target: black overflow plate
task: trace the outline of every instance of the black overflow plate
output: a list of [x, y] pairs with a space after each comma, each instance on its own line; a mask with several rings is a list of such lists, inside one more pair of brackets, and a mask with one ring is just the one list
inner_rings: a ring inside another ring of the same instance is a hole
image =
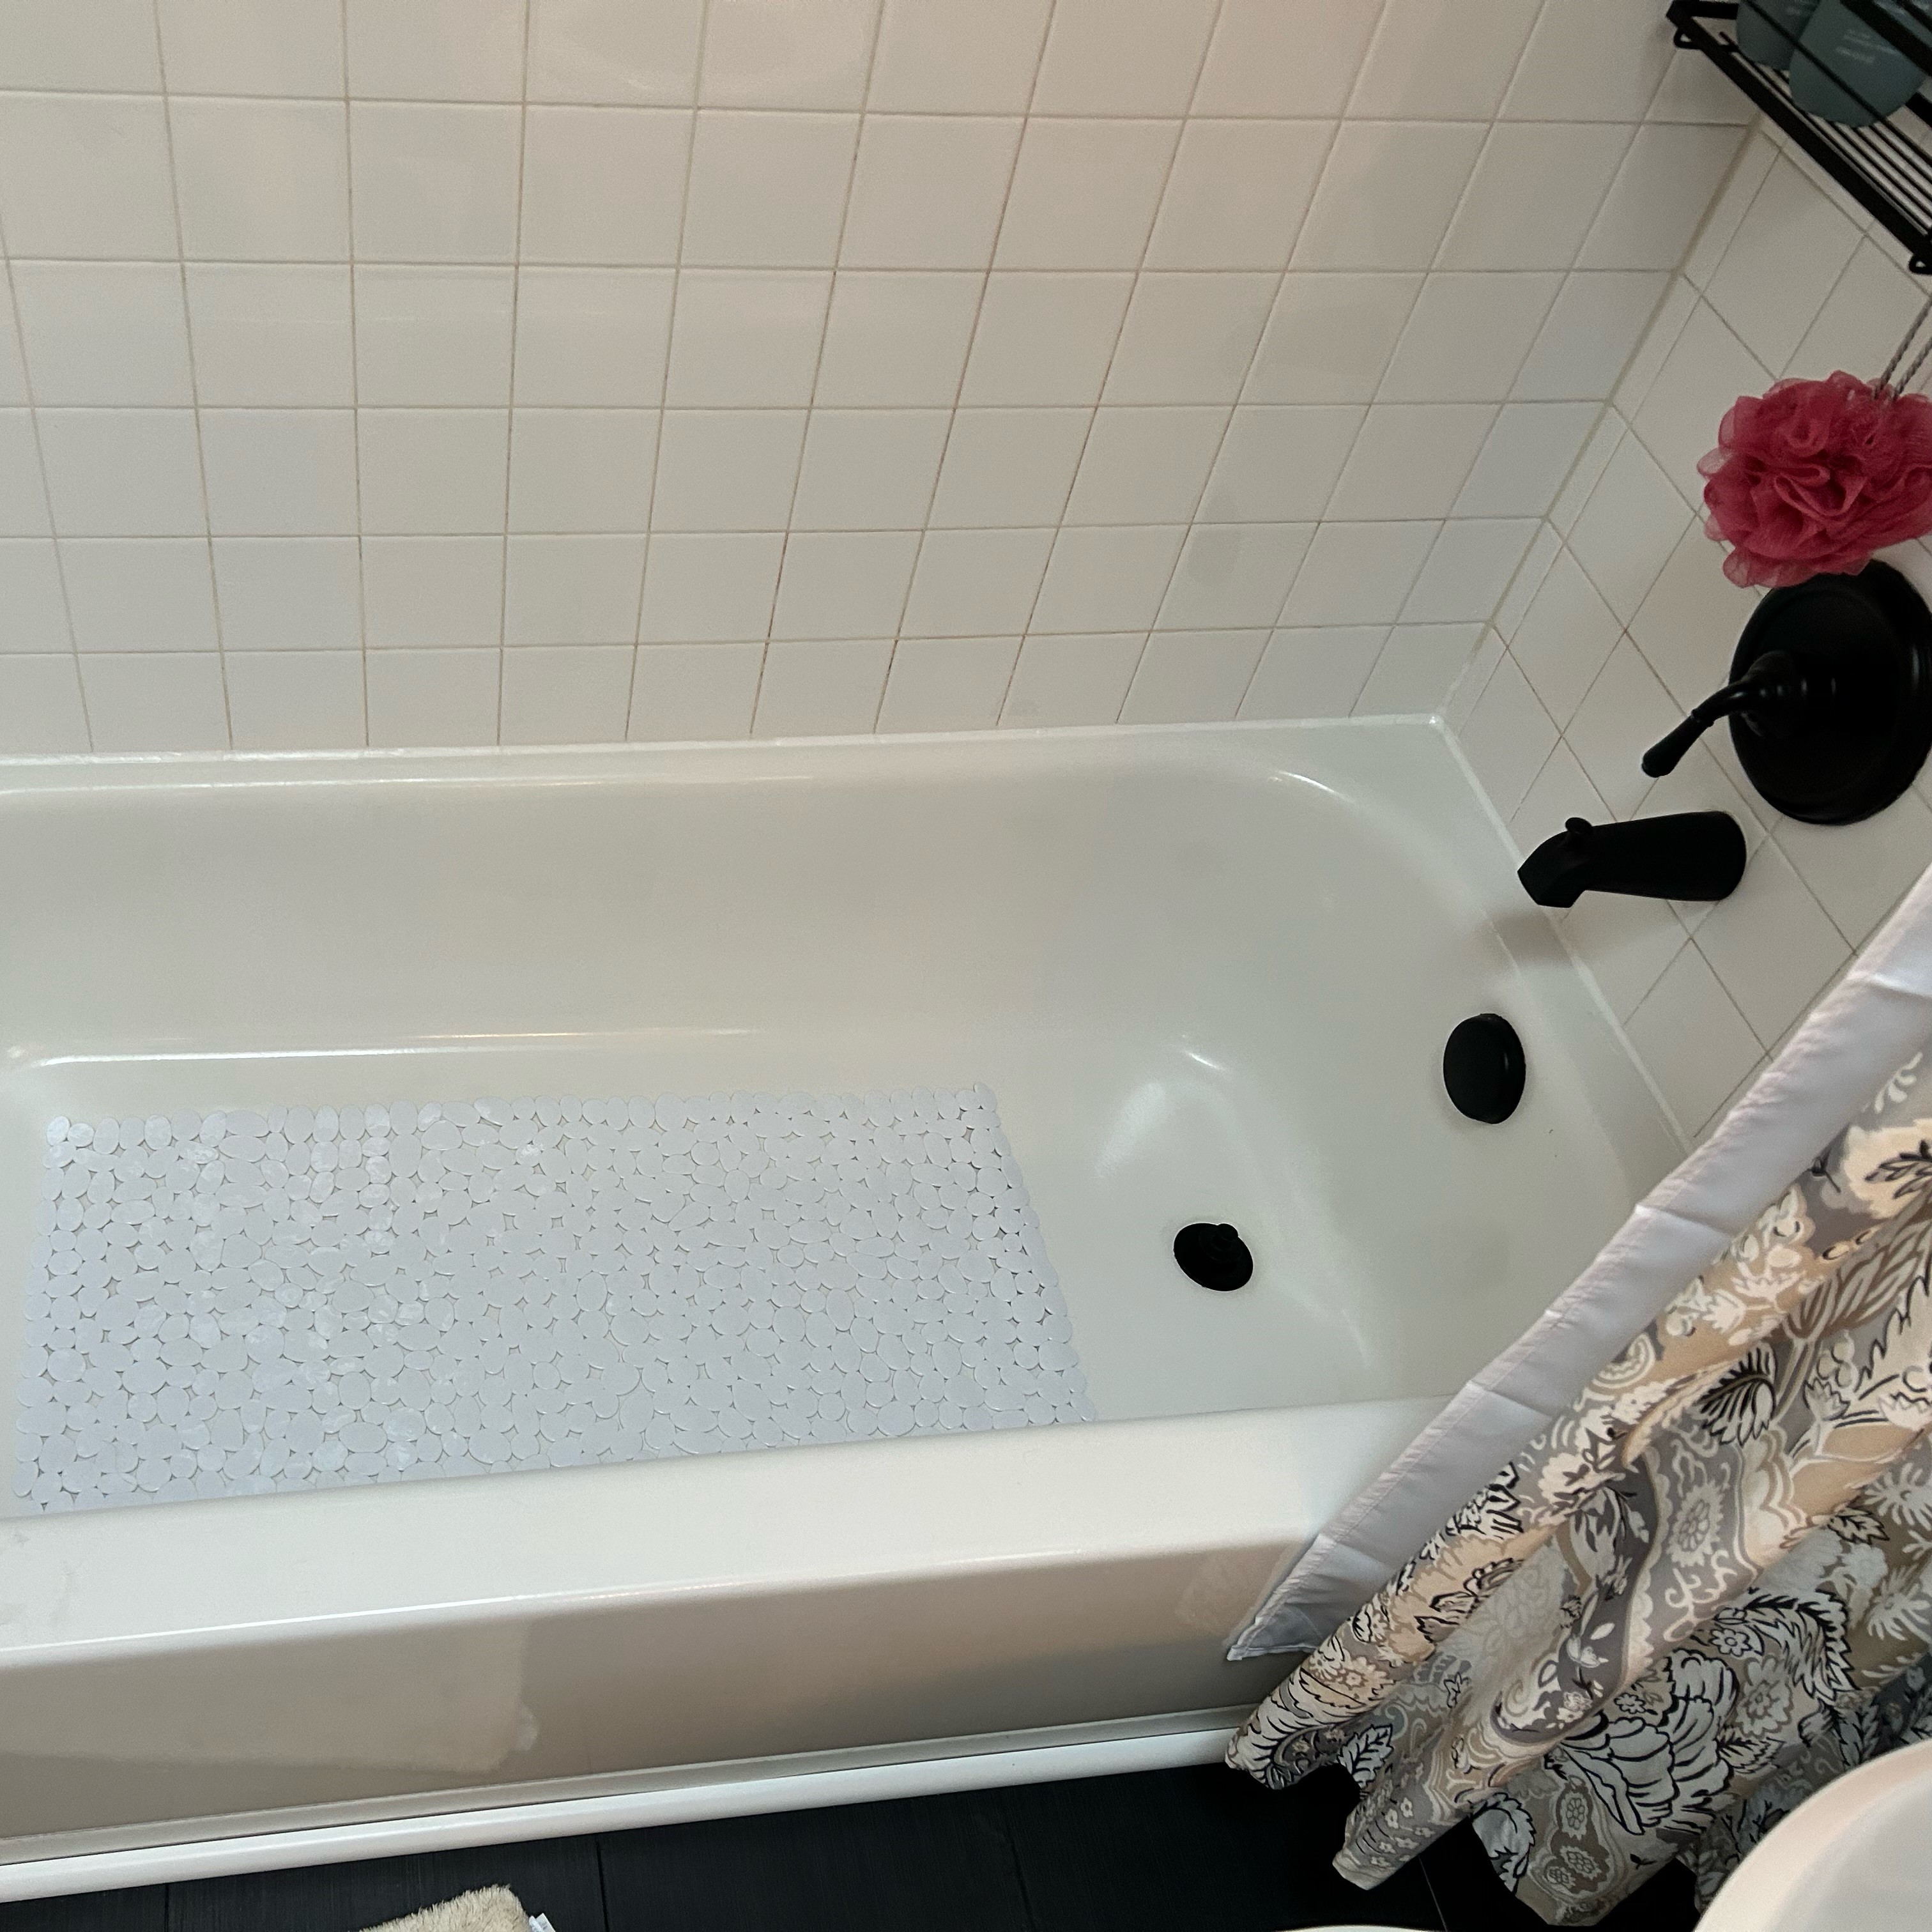
[[1443, 1053], [1442, 1078], [1450, 1101], [1465, 1117], [1487, 1124], [1498, 1124], [1510, 1118], [1522, 1099], [1526, 1082], [1526, 1059], [1520, 1039], [1512, 1024], [1499, 1015], [1486, 1012], [1462, 1021], [1450, 1033]]

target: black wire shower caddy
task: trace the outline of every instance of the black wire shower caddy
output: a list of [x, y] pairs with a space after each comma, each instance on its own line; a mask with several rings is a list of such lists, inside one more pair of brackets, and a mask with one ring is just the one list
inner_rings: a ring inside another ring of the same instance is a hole
[[[1932, 276], [1932, 104], [1922, 90], [1896, 115], [1864, 128], [1850, 127], [1814, 116], [1795, 101], [1787, 75], [1752, 60], [1739, 48], [1732, 28], [1741, 9], [1738, 0], [1672, 0], [1666, 11], [1678, 47], [1700, 52], [1826, 172], [1906, 247], [1912, 273]], [[1932, 73], [1932, 0], [1890, 0], [1898, 15], [1870, 0], [1845, 0], [1850, 9], [1882, 33], [1921, 68]]]

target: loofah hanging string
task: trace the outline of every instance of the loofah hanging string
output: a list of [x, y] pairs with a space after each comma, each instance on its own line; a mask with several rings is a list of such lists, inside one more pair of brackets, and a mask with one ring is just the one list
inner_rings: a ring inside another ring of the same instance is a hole
[[1742, 586], [1788, 586], [1820, 574], [1851, 574], [1863, 568], [1876, 551], [1932, 531], [1932, 400], [1910, 388], [1932, 350], [1930, 338], [1900, 377], [1897, 373], [1932, 310], [1929, 300], [1880, 378], [1869, 382], [1840, 370], [1820, 380], [1786, 379], [1761, 397], [1741, 397], [1723, 418], [1718, 447], [1701, 461], [1708, 536], [1730, 547], [1724, 567], [1731, 580]]

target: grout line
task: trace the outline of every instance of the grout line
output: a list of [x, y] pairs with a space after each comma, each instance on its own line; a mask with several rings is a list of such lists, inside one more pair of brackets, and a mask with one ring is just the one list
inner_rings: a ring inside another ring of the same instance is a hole
[[502, 548], [500, 568], [496, 704], [496, 744], [502, 746], [507, 664], [507, 593], [515, 440], [516, 338], [521, 276], [522, 226], [527, 152], [528, 75], [532, 0], [524, 0], [518, 121], [518, 155], [509, 334], [511, 362], [505, 414], [506, 447], [504, 470]]
[[172, 121], [172, 100], [167, 92], [165, 58], [160, 28], [160, 0], [153, 0], [149, 11], [154, 28], [164, 135], [167, 154], [170, 205], [177, 245], [176, 273], [188, 370], [215, 641], [218, 672], [220, 678], [226, 749], [234, 746], [232, 698], [228, 683], [224, 624], [218, 574], [214, 566], [212, 518], [200, 406], [199, 381], [193, 330], [190, 326], [186, 278], [186, 254]]
[[350, 400], [356, 528], [358, 638], [361, 651], [364, 746], [370, 742], [370, 713], [367, 612], [366, 565], [362, 498], [362, 455], [360, 442], [359, 332], [355, 251], [355, 202], [353, 184], [353, 135], [347, 76], [348, 0], [338, 0], [342, 37], [344, 144], [346, 230], [350, 259], [346, 267], [349, 306]]

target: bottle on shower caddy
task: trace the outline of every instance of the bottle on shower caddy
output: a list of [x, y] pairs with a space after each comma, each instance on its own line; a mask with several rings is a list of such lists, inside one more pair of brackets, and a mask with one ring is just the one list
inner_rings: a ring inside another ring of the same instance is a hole
[[1788, 71], [1792, 66], [1794, 52], [1808, 22], [1818, 9], [1821, 0], [1741, 0], [1735, 32], [1738, 47], [1754, 62], [1780, 71]]
[[[1869, 125], [1903, 107], [1927, 76], [1889, 38], [1854, 14], [1841, 0], [1820, 0], [1803, 30], [1798, 52], [1790, 64], [1790, 89], [1796, 104], [1822, 118], [1855, 128]], [[1875, 0], [1879, 8], [1904, 26], [1923, 31], [1925, 19], [1894, 0]]]

